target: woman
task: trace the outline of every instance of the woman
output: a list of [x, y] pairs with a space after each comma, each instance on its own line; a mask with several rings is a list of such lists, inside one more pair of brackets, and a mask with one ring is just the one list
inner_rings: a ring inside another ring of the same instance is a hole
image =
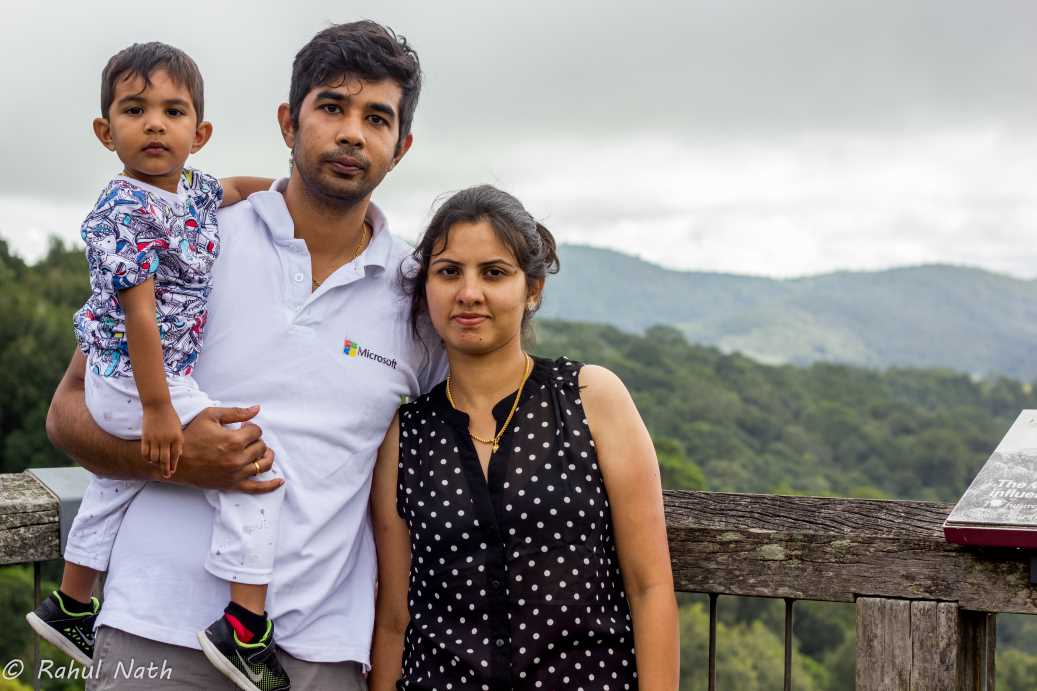
[[658, 466], [650, 437], [626, 389], [616, 376], [603, 368], [531, 357], [522, 350], [522, 331], [540, 304], [546, 275], [558, 269], [554, 238], [510, 195], [487, 185], [457, 192], [438, 210], [417, 249], [412, 312], [413, 327], [427, 315], [446, 348], [451, 369], [447, 380], [422, 397], [402, 407], [379, 453], [371, 499], [380, 573], [370, 688], [374, 691], [401, 689], [632, 689], [673, 691], [678, 685], [677, 613], [666, 536]]

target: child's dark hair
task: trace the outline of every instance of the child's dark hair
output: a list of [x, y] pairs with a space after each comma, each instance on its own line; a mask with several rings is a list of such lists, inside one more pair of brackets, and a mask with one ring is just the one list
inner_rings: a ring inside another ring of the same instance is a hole
[[369, 20], [334, 25], [320, 32], [298, 52], [294, 61], [289, 96], [289, 109], [293, 124], [298, 127], [301, 104], [307, 95], [314, 87], [331, 84], [349, 77], [372, 81], [391, 79], [400, 86], [402, 93], [399, 106], [399, 137], [397, 141], [397, 152], [410, 131], [421, 87], [421, 71], [417, 54], [403, 36], [398, 36], [389, 28]]
[[187, 89], [191, 97], [197, 116], [197, 122], [202, 122], [204, 118], [204, 85], [200, 71], [194, 60], [181, 50], [160, 42], [134, 44], [120, 51], [110, 58], [102, 73], [101, 94], [101, 116], [107, 119], [113, 101], [117, 82], [137, 76], [143, 78], [146, 88], [151, 85], [150, 78], [158, 70], [165, 70], [174, 83]]
[[[425, 290], [430, 262], [434, 254], [446, 248], [450, 231], [458, 223], [488, 222], [502, 243], [511, 250], [521, 270], [525, 273], [527, 284], [558, 272], [560, 266], [555, 239], [549, 230], [533, 218], [516, 197], [489, 185], [481, 185], [457, 192], [445, 201], [435, 213], [412, 255], [415, 265], [407, 278], [407, 287], [411, 297], [410, 321], [413, 332], [420, 337], [419, 324], [427, 309]], [[531, 308], [527, 307], [522, 323], [524, 332], [530, 319], [540, 306], [539, 302]]]

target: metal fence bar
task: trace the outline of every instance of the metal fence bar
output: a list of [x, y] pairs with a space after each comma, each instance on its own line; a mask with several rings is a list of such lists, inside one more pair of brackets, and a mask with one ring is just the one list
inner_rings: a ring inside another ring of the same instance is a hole
[[709, 593], [709, 636], [708, 659], [708, 691], [716, 691], [716, 657], [717, 635], [717, 603], [719, 595], [716, 593]]
[[794, 608], [795, 600], [791, 598], [785, 598], [784, 657], [784, 691], [791, 691], [792, 687], [792, 661]]
[[[33, 679], [33, 687], [34, 691], [40, 691], [40, 683], [39, 672], [41, 668], [41, 660], [40, 637], [34, 633], [33, 636], [33, 654], [31, 675]], [[42, 562], [38, 561], [33, 561], [33, 599], [34, 607], [38, 607], [41, 602], [42, 592]]]

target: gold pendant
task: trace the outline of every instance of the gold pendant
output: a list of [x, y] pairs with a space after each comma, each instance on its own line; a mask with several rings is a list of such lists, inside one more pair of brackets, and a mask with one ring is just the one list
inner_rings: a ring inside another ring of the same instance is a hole
[[492, 452], [497, 452], [499, 449], [499, 444], [494, 443], [492, 447]]

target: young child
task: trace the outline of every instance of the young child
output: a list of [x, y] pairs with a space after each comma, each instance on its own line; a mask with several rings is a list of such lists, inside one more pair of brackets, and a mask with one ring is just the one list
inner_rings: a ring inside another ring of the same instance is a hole
[[[81, 228], [90, 271], [91, 295], [74, 320], [77, 339], [87, 358], [86, 403], [98, 425], [118, 438], [140, 439], [143, 459], [159, 466], [167, 479], [175, 470], [183, 447], [182, 428], [205, 408], [219, 405], [203, 393], [190, 375], [201, 346], [213, 263], [220, 252], [215, 210], [269, 186], [270, 180], [242, 177], [221, 181], [184, 166], [187, 157], [201, 149], [210, 137], [213, 126], [203, 120], [203, 81], [195, 62], [182, 51], [160, 43], [135, 44], [112, 57], [102, 73], [101, 116], [94, 121], [94, 133], [122, 162], [125, 170], [109, 182]], [[266, 591], [272, 572], [278, 514], [283, 498], [283, 487], [266, 495], [208, 491], [205, 495], [216, 510], [207, 570], [230, 583], [230, 602], [223, 615], [197, 637], [207, 658], [242, 689], [269, 691], [290, 689], [290, 681], [276, 657], [272, 624], [265, 612]], [[145, 483], [99, 478], [92, 479], [68, 538], [61, 587], [26, 618], [40, 635], [86, 666], [92, 663], [94, 623], [101, 605], [91, 594], [99, 573], [105, 571], [124, 512]]]

